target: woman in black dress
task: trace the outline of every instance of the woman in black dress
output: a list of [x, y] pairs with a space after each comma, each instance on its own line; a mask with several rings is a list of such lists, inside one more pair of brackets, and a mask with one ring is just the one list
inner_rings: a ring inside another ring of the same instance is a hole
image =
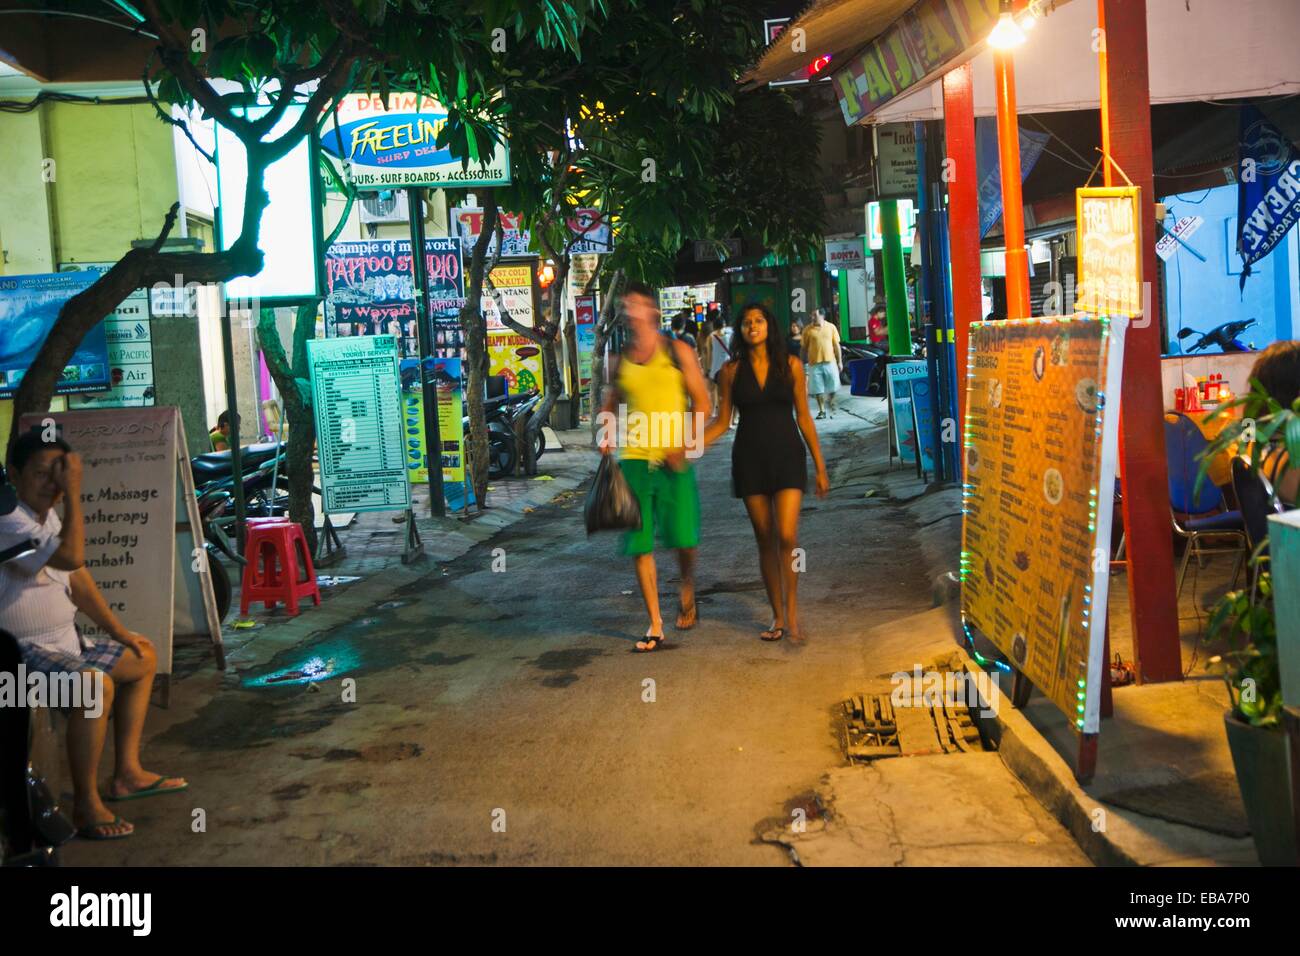
[[803, 365], [799, 358], [788, 354], [786, 343], [766, 306], [751, 303], [741, 309], [733, 338], [735, 358], [724, 365], [719, 380], [721, 398], [717, 417], [704, 432], [706, 446], [727, 432], [734, 404], [739, 411], [739, 422], [734, 441], [732, 462], [733, 494], [744, 501], [758, 544], [762, 575], [773, 614], [773, 624], [760, 635], [764, 640], [801, 639], [797, 613], [797, 572], [804, 569], [796, 558], [798, 519], [807, 477], [805, 442], [816, 466], [816, 494], [822, 498], [829, 492], [829, 481], [809, 409]]

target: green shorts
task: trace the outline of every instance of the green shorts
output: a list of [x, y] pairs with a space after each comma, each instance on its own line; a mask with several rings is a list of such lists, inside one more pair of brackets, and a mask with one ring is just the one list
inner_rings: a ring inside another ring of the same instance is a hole
[[662, 545], [670, 549], [694, 548], [698, 546], [700, 534], [700, 505], [693, 467], [689, 463], [681, 473], [665, 466], [651, 467], [646, 460], [632, 459], [619, 462], [622, 472], [638, 501], [642, 516], [642, 524], [639, 529], [623, 534], [622, 553], [628, 556], [647, 554], [653, 552], [656, 528]]

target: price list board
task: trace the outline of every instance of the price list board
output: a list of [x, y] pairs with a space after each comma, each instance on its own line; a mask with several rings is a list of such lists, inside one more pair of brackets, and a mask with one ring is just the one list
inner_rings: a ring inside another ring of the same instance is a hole
[[323, 508], [325, 513], [404, 510], [411, 505], [405, 458], [397, 339], [392, 335], [315, 339], [308, 342], [310, 377], [315, 409]]
[[1118, 398], [1126, 318], [1079, 317], [972, 323], [964, 443], [965, 469], [962, 559], [962, 617], [967, 629], [990, 640], [1013, 666], [1067, 715], [1074, 730], [1091, 735], [1098, 729], [1109, 574], [1110, 538], [1118, 427]]

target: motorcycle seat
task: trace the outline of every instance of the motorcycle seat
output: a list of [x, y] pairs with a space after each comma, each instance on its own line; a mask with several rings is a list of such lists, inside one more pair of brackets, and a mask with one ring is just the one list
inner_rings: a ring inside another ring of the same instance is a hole
[[[232, 456], [230, 450], [204, 454], [191, 459], [192, 470], [196, 484], [200, 484], [232, 476]], [[271, 460], [280, 448], [279, 443], [270, 442], [251, 445], [242, 447], [241, 466], [246, 470], [252, 470]]]

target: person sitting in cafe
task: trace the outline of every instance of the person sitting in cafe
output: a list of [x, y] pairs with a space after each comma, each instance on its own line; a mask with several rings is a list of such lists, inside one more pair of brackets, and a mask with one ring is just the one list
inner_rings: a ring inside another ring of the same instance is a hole
[[[154, 643], [125, 626], [112, 611], [85, 565], [85, 531], [82, 510], [82, 462], [63, 438], [48, 435], [38, 426], [17, 437], [10, 450], [9, 473], [19, 500], [14, 511], [0, 517], [0, 551], [29, 542], [30, 551], [0, 566], [0, 628], [16, 638], [27, 669], [54, 675], [88, 673], [103, 684], [94, 701], [86, 699], [68, 710], [67, 746], [74, 794], [73, 817], [80, 837], [96, 840], [127, 838], [135, 828], [108, 807], [106, 803], [174, 793], [188, 788], [186, 780], [147, 771], [141, 764], [140, 745], [157, 663]], [[111, 714], [114, 718], [115, 770], [104, 797], [99, 793], [97, 775]], [[79, 610], [98, 626], [99, 637], [83, 638], [73, 621]], [[54, 508], [63, 500], [62, 520]]]
[[[1261, 353], [1252, 369], [1251, 378], [1258, 381], [1271, 398], [1285, 409], [1291, 409], [1300, 415], [1300, 408], [1296, 404], [1300, 391], [1300, 340], [1278, 341]], [[1279, 428], [1261, 458], [1261, 472], [1271, 483], [1279, 500], [1290, 509], [1300, 506], [1300, 464], [1291, 463]]]

